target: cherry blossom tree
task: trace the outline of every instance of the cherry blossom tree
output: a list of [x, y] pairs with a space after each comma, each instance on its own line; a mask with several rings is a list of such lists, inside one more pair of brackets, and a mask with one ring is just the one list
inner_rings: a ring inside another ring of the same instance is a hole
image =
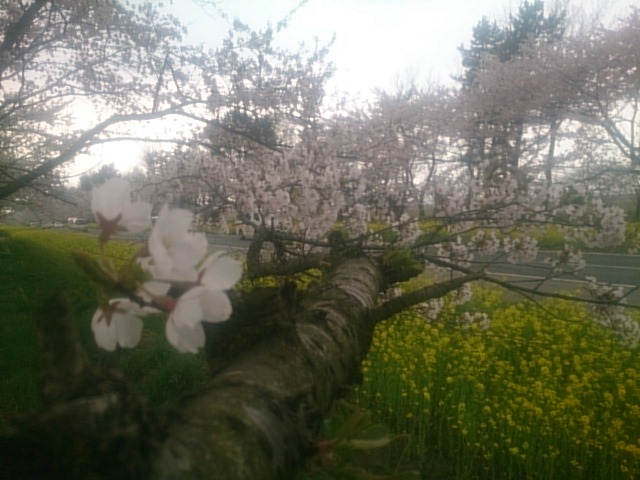
[[[632, 66], [638, 61], [633, 46], [638, 39], [637, 9], [611, 28], [600, 27], [553, 44], [523, 46], [523, 55], [508, 62], [495, 59], [485, 61], [483, 70], [474, 77], [480, 95], [462, 95], [463, 110], [485, 112], [499, 109], [499, 117], [509, 121], [516, 111], [528, 117], [519, 146], [521, 170], [536, 176], [548, 185], [554, 183], [554, 172], [558, 175], [557, 181], [566, 181], [567, 176], [560, 171], [563, 166], [574, 169], [584, 168], [585, 176], [590, 178], [591, 190], [598, 189], [597, 180], [615, 172], [633, 178], [636, 163], [637, 95], [637, 73]], [[496, 98], [508, 99], [509, 107], [501, 107]], [[546, 149], [547, 155], [538, 154]]]
[[[521, 155], [527, 151], [523, 144], [525, 131], [531, 123], [548, 122], [551, 133], [556, 130], [561, 120], [557, 118], [557, 108], [537, 108], [535, 114], [525, 100], [528, 95], [528, 81], [522, 82], [515, 78], [507, 87], [510, 77], [500, 76], [500, 71], [517, 62], [526, 65], [529, 58], [535, 58], [540, 47], [554, 45], [562, 39], [566, 26], [566, 14], [562, 10], [550, 11], [541, 0], [525, 1], [518, 7], [517, 15], [510, 15], [508, 23], [502, 25], [484, 18], [474, 29], [474, 37], [469, 48], [460, 47], [464, 71], [460, 79], [465, 95], [461, 96], [463, 110], [467, 112], [466, 134], [468, 143], [466, 158], [469, 164], [470, 172], [483, 175], [514, 175], [517, 179], [517, 172], [523, 161]], [[492, 156], [492, 168], [488, 171], [482, 168], [482, 160]], [[498, 91], [502, 94], [510, 90], [509, 100], [495, 96]], [[500, 86], [495, 88], [488, 78], [500, 80]], [[536, 68], [534, 72], [542, 76], [541, 68]], [[501, 163], [496, 161], [497, 156], [503, 158]]]
[[591, 128], [595, 138], [605, 138], [610, 156], [615, 160], [599, 170], [605, 177], [613, 173], [620, 177], [627, 178], [636, 191], [636, 216], [640, 209], [640, 192], [637, 188], [640, 144], [638, 142], [638, 87], [640, 80], [640, 74], [634, 66], [638, 61], [638, 52], [634, 47], [640, 38], [640, 10], [634, 8], [628, 16], [621, 20], [616, 29], [599, 29], [590, 38], [580, 38], [572, 42], [563, 60], [572, 67], [573, 75], [565, 77], [567, 83], [578, 89], [580, 104], [574, 111], [575, 120]]
[[373, 105], [366, 105], [352, 111], [349, 118], [341, 118], [336, 123], [336, 140], [342, 142], [339, 153], [344, 162], [348, 162], [358, 173], [358, 182], [353, 184], [353, 193], [361, 192], [359, 201], [372, 207], [372, 219], [383, 220], [390, 215], [396, 219], [407, 213], [407, 208], [424, 216], [427, 203], [431, 201], [430, 192], [426, 187], [435, 174], [440, 171], [451, 155], [450, 133], [443, 119], [450, 114], [451, 92], [442, 87], [434, 86], [422, 89], [414, 84], [398, 87], [397, 91], [391, 93], [379, 91]]
[[[182, 353], [206, 348], [211, 377], [199, 390], [186, 397], [174, 413], [152, 410], [121, 375], [90, 364], [78, 341], [69, 307], [56, 296], [38, 320], [43, 358], [43, 412], [16, 422], [3, 431], [0, 458], [13, 477], [116, 478], [286, 478], [315, 451], [322, 420], [346, 386], [358, 381], [360, 364], [369, 350], [375, 325], [410, 307], [420, 308], [426, 319], [434, 317], [447, 294], [456, 305], [466, 302], [472, 293], [469, 283], [480, 279], [535, 299], [542, 294], [590, 303], [601, 324], [619, 333], [624, 340], [638, 341], [638, 328], [621, 310], [626, 293], [590, 279], [589, 294], [583, 298], [542, 291], [544, 281], [576, 273], [585, 265], [577, 246], [586, 244], [605, 248], [622, 243], [625, 223], [620, 209], [584, 194], [581, 186], [543, 182], [518, 159], [519, 176], [479, 174], [504, 168], [504, 151], [474, 152], [464, 131], [475, 108], [491, 100], [490, 111], [499, 113], [500, 100], [519, 102], [515, 107], [505, 104], [507, 133], [516, 132], [524, 152], [525, 133], [517, 131], [523, 114], [561, 105], [539, 78], [565, 78], [530, 74], [547, 45], [530, 45], [532, 55], [479, 72], [474, 81], [480, 85], [498, 72], [511, 72], [515, 79], [529, 71], [531, 98], [517, 100], [512, 82], [500, 82], [482, 95], [454, 97], [454, 93], [437, 90], [391, 95], [381, 93], [372, 109], [335, 113], [324, 109], [324, 84], [332, 69], [321, 46], [291, 54], [273, 46], [274, 29], [254, 32], [238, 21], [220, 49], [211, 56], [194, 53], [191, 66], [199, 65], [202, 82], [191, 87], [188, 97], [198, 104], [206, 101], [207, 112], [180, 111], [205, 125], [171, 152], [148, 156], [152, 195], [143, 188], [134, 190], [124, 179], [112, 178], [92, 191], [92, 211], [100, 227], [102, 245], [120, 229], [151, 229], [142, 249], [120, 269], [103, 257], [76, 254], [77, 260], [95, 285], [99, 299], [91, 324], [96, 343], [103, 349], [131, 348], [140, 341], [147, 314], [164, 315], [167, 341]], [[237, 259], [209, 251], [205, 234], [192, 231], [193, 213], [174, 204], [177, 197], [194, 192], [199, 206], [232, 206], [240, 213], [260, 213], [255, 236], [247, 251], [244, 270]], [[549, 259], [539, 282], [529, 286], [504, 281], [488, 269], [495, 264], [527, 263], [539, 255], [536, 234], [550, 223], [563, 230], [567, 244]], [[436, 283], [405, 292], [402, 283], [426, 269], [441, 274]], [[561, 93], [575, 110], [587, 103], [574, 83]], [[484, 314], [461, 315], [460, 325], [489, 323]], [[240, 279], [257, 283], [266, 277], [274, 286], [249, 289], [236, 285]], [[163, 195], [155, 225], [150, 227], [151, 199]], [[412, 204], [433, 200], [431, 212], [422, 211], [422, 226]], [[634, 56], [630, 49], [620, 50], [619, 66]], [[381, 230], [371, 231], [370, 216], [383, 223]], [[549, 155], [531, 148], [530, 157], [539, 160]], [[271, 242], [273, 261], [265, 261], [266, 244]], [[152, 102], [175, 108], [170, 98]], [[583, 88], [590, 77], [574, 77]], [[150, 115], [167, 113], [152, 106]], [[169, 78], [159, 74], [156, 87]], [[160, 191], [168, 183], [173, 191]], [[516, 120], [507, 115], [514, 108]]]
[[[198, 195], [201, 210], [211, 206], [218, 211], [226, 205], [232, 206], [240, 217], [259, 212], [265, 225], [273, 219], [290, 226], [296, 234], [314, 237], [324, 234], [335, 218], [343, 203], [340, 185], [340, 166], [336, 164], [335, 145], [326, 134], [327, 129], [322, 117], [324, 86], [332, 71], [332, 65], [325, 60], [327, 48], [319, 46], [291, 53], [274, 46], [274, 28], [255, 33], [237, 21], [223, 44], [203, 67], [203, 75], [208, 86], [208, 115], [203, 117], [206, 125], [189, 144], [174, 151], [175, 161], [153, 164], [149, 181], [155, 191], [157, 185], [166, 185], [165, 194], [177, 201], [185, 193]], [[179, 189], [171, 191], [177, 184]]]
[[92, 145], [112, 140], [123, 132], [117, 132], [116, 126], [159, 118], [171, 113], [179, 113], [182, 108], [192, 103], [187, 97], [190, 93], [178, 68], [179, 63], [178, 46], [183, 30], [173, 17], [161, 14], [150, 2], [126, 9], [121, 3], [108, 1], [60, 1], [38, 0], [25, 2], [9, 0], [0, 2], [0, 109], [3, 115], [0, 130], [0, 147], [3, 153], [0, 168], [0, 198], [5, 202], [19, 195], [22, 200], [31, 190], [50, 195], [54, 192], [54, 177], [62, 175], [64, 166]]

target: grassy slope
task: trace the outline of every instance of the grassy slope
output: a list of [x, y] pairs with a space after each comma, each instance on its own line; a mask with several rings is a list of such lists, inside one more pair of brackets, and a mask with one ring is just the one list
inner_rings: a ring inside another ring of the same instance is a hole
[[0, 350], [2, 357], [0, 368], [0, 411], [3, 415], [31, 409], [37, 406], [37, 358], [35, 346], [35, 332], [33, 319], [36, 308], [42, 305], [46, 297], [51, 294], [56, 285], [67, 285], [74, 298], [74, 306], [83, 308], [83, 298], [91, 297], [91, 290], [87, 285], [75, 280], [74, 267], [68, 260], [51, 254], [43, 245], [44, 238], [39, 234], [35, 242], [30, 242], [22, 232], [15, 230], [5, 231], [2, 240], [3, 247], [0, 256], [0, 287], [3, 293], [2, 314], [0, 321]]
[[[76, 233], [4, 228], [0, 231], [0, 288], [2, 292], [0, 326], [0, 420], [17, 413], [28, 412], [38, 407], [38, 360], [35, 342], [34, 314], [39, 309], [46, 308], [46, 301], [56, 291], [63, 291], [69, 298], [76, 314], [81, 339], [94, 361], [110, 365], [117, 364], [133, 381], [137, 388], [155, 404], [169, 404], [206, 377], [205, 363], [202, 355], [180, 355], [167, 344], [164, 335], [164, 322], [159, 317], [148, 322], [139, 348], [111, 353], [99, 351], [95, 346], [90, 329], [90, 319], [96, 307], [96, 298], [92, 287], [72, 260], [70, 251], [79, 250], [98, 253], [97, 242], [95, 238]], [[129, 244], [113, 243], [106, 253], [116, 261], [122, 261], [129, 256], [135, 247]]]

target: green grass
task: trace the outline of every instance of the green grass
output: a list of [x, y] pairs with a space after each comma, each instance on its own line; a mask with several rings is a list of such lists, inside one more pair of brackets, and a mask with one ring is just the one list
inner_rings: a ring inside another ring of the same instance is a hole
[[[94, 291], [72, 259], [71, 252], [77, 250], [97, 254], [99, 250], [97, 238], [78, 233], [3, 227], [0, 231], [0, 287], [2, 291], [2, 313], [0, 320], [0, 422], [9, 416], [34, 410], [39, 407], [38, 388], [38, 356], [35, 341], [34, 315], [36, 311], [46, 307], [47, 300], [56, 291], [65, 292], [74, 310], [81, 341], [94, 362], [121, 368], [142, 395], [148, 396], [152, 404], [163, 405], [172, 403], [206, 378], [205, 354], [193, 355], [178, 354], [167, 342], [164, 336], [164, 321], [159, 318], [146, 322], [141, 345], [131, 350], [123, 349], [113, 353], [101, 351], [95, 345], [90, 326], [91, 318], [98, 304]], [[105, 253], [117, 264], [126, 261], [138, 246], [134, 243], [122, 242], [109, 242]]]

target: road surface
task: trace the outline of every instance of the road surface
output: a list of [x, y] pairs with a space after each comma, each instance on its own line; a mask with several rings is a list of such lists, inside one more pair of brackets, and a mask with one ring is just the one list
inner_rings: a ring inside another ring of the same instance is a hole
[[[585, 277], [594, 277], [600, 282], [622, 286], [625, 292], [631, 292], [640, 285], [640, 255], [634, 255], [599, 253], [584, 253], [583, 257], [586, 263], [585, 268], [574, 275], [566, 275], [547, 281], [541, 290], [554, 292], [563, 291], [575, 291], [585, 286]], [[540, 280], [546, 276], [549, 270], [549, 263], [544, 260], [555, 257], [555, 252], [549, 251], [540, 251], [535, 261], [524, 265], [516, 265], [505, 263], [496, 264], [491, 266], [488, 271], [501, 279], [519, 282], [522, 286], [535, 287]], [[250, 242], [236, 236], [220, 235], [207, 235], [210, 245], [224, 248], [241, 249], [247, 249]], [[640, 305], [640, 291], [635, 291], [626, 299], [629, 304]]]
[[[583, 257], [586, 263], [585, 268], [574, 274], [561, 276], [547, 282], [541, 290], [546, 291], [574, 291], [584, 286], [586, 277], [595, 277], [598, 281], [621, 287], [627, 292], [631, 292], [627, 300], [628, 304], [640, 305], [640, 291], [637, 290], [640, 285], [640, 255], [613, 254], [603, 253], [584, 253]], [[555, 252], [541, 251], [535, 261], [526, 264], [514, 265], [502, 263], [490, 266], [489, 271], [506, 280], [517, 280], [525, 286], [532, 287], [549, 273], [549, 263], [544, 260], [555, 257]]]
[[[621, 286], [627, 292], [632, 292], [627, 299], [628, 304], [640, 306], [640, 290], [636, 290], [640, 284], [640, 255], [634, 255], [599, 253], [584, 253], [583, 257], [586, 263], [585, 269], [573, 275], [566, 275], [547, 281], [540, 290], [550, 292], [568, 291], [573, 292], [584, 287], [586, 277], [593, 276], [600, 282]], [[510, 281], [518, 281], [522, 286], [534, 287], [549, 273], [549, 264], [544, 259], [555, 257], [555, 252], [549, 251], [540, 251], [535, 261], [525, 264], [519, 264], [515, 265], [504, 262], [494, 264], [487, 270], [498, 278]], [[207, 238], [212, 248], [222, 248], [241, 251], [247, 250], [251, 241], [243, 240], [238, 236], [207, 234]]]

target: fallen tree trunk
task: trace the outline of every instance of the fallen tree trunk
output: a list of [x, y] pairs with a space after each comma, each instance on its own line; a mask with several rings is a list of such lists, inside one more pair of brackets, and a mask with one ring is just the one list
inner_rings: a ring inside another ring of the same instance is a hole
[[70, 316], [64, 309], [48, 309], [41, 334], [45, 374], [44, 395], [46, 408], [41, 415], [17, 422], [3, 434], [0, 458], [7, 478], [61, 478], [256, 479], [289, 478], [305, 456], [311, 453], [323, 419], [344, 389], [358, 378], [359, 366], [370, 347], [374, 324], [367, 311], [373, 307], [381, 284], [380, 272], [370, 260], [359, 258], [344, 260], [323, 284], [311, 290], [307, 298], [289, 311], [280, 311], [278, 326], [225, 366], [198, 392], [190, 395], [172, 412], [159, 414], [150, 410], [120, 375], [91, 367], [78, 347]]
[[376, 266], [366, 259], [346, 260], [325, 284], [310, 293], [310, 298], [299, 306], [288, 326], [285, 318], [275, 335], [265, 338], [214, 377], [205, 391], [185, 402], [178, 415], [168, 427], [168, 435], [154, 464], [157, 478], [165, 479], [202, 478], [257, 479], [288, 478], [304, 456], [309, 454], [324, 417], [344, 388], [355, 380], [359, 365], [369, 349], [374, 326], [363, 313], [373, 307], [381, 283]]

